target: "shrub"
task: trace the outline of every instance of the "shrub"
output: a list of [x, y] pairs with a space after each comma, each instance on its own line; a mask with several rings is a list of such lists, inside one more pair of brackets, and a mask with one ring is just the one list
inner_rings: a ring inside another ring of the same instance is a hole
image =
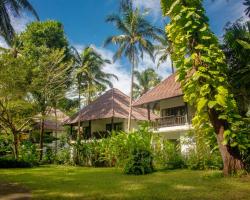
[[69, 146], [67, 147], [65, 146], [64, 148], [60, 148], [57, 152], [56, 156], [55, 157], [55, 163], [58, 164], [69, 165], [73, 164], [71, 157], [71, 150]]
[[186, 163], [188, 168], [191, 169], [196, 170], [215, 169], [222, 169], [223, 167], [223, 165], [221, 157], [218, 151], [210, 152], [211, 151], [204, 152], [201, 154], [194, 150], [192, 151], [190, 151], [187, 157]]
[[7, 154], [11, 154], [12, 152], [12, 136], [10, 135], [4, 134], [0, 132], [0, 156], [7, 155]]
[[36, 145], [29, 141], [24, 141], [20, 146], [19, 156], [20, 160], [24, 161], [25, 162], [30, 163], [32, 165], [38, 165], [38, 153], [36, 147]]
[[185, 160], [180, 150], [178, 145], [178, 141], [176, 141], [166, 140], [162, 142], [161, 140], [157, 140], [155, 141], [159, 142], [154, 145], [154, 157], [156, 161], [157, 166], [161, 167], [168, 169], [176, 169], [183, 168], [187, 165], [185, 165]]
[[52, 164], [55, 160], [55, 156], [56, 158], [55, 151], [51, 148], [53, 147], [47, 146], [46, 149], [44, 156], [44, 158], [43, 163], [46, 164]]
[[0, 158], [0, 168], [27, 168], [32, 167], [32, 164], [29, 162], [22, 160], [16, 160], [12, 158]]
[[154, 171], [153, 164], [153, 157], [151, 152], [147, 150], [139, 149], [134, 149], [124, 168], [124, 172], [127, 174], [131, 174], [140, 175], [151, 173]]

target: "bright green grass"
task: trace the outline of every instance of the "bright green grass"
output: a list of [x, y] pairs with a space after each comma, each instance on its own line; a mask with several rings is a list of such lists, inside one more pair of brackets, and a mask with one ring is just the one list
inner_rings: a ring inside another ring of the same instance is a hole
[[156, 200], [170, 199], [187, 200], [219, 200], [223, 199], [228, 200], [250, 199], [250, 177], [238, 178], [222, 178], [219, 171], [199, 171], [181, 170], [156, 172], [152, 174], [143, 176], [138, 176], [124, 175], [121, 170], [112, 168], [88, 168], [76, 167], [54, 166], [47, 166], [30, 169], [8, 169], [0, 170], [0, 182], [11, 182], [20, 183], [32, 190], [33, 199], [90, 199], [133, 199], [137, 200], [141, 199]]

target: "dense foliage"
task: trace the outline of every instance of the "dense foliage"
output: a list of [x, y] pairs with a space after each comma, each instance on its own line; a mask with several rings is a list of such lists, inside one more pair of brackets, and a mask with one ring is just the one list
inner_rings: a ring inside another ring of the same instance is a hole
[[202, 6], [202, 0], [162, 0], [163, 13], [170, 17], [170, 22], [166, 27], [168, 38], [171, 42], [173, 49], [171, 57], [173, 60], [178, 71], [178, 79], [181, 83], [184, 94], [184, 100], [196, 107], [196, 115], [193, 120], [193, 124], [196, 129], [202, 129], [205, 133], [209, 131], [212, 126], [216, 134], [220, 151], [223, 158], [225, 175], [242, 169], [244, 166], [239, 152], [246, 150], [249, 146], [249, 141], [247, 138], [247, 130], [243, 128], [244, 124], [239, 114], [236, 102], [230, 88], [228, 80], [225, 76], [227, 72], [227, 67], [223, 51], [219, 48], [219, 44], [217, 39], [210, 29], [208, 23], [208, 19], [205, 14], [205, 10]]
[[239, 110], [242, 117], [250, 116], [248, 112], [250, 109], [250, 79], [249, 81], [250, 73], [250, 21], [244, 22], [240, 19], [235, 22], [231, 24], [231, 23], [226, 26], [225, 31], [223, 38], [223, 50], [225, 54], [227, 62], [228, 68], [229, 68], [228, 75], [231, 87], [236, 99]]

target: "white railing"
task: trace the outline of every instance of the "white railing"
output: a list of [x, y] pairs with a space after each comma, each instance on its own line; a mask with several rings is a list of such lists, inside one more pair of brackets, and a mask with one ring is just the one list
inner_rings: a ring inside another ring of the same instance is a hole
[[155, 128], [167, 127], [176, 126], [184, 125], [188, 123], [187, 116], [183, 115], [179, 116], [167, 116], [156, 119]]

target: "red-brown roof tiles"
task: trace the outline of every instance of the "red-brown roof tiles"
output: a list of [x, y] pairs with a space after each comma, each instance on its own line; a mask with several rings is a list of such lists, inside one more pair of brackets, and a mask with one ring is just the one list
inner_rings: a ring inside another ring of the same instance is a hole
[[[129, 97], [117, 89], [111, 89], [105, 93], [88, 105], [81, 110], [80, 113], [81, 114], [77, 113], [70, 118], [65, 121], [65, 124], [75, 124], [79, 121], [78, 120], [80, 116], [80, 121], [87, 121], [92, 120], [109, 118], [113, 117], [118, 118], [122, 118], [126, 119], [128, 118], [129, 110]], [[148, 118], [147, 110], [142, 108], [133, 108], [132, 113], [132, 119], [143, 120], [147, 120]], [[151, 112], [150, 116], [152, 120], [157, 119], [155, 118], [159, 117]]]
[[175, 78], [176, 74], [172, 74], [155, 87], [140, 97], [133, 105], [134, 106], [140, 106], [144, 104], [146, 104], [157, 101], [174, 97], [183, 95], [181, 88], [180, 83], [175, 80]]

